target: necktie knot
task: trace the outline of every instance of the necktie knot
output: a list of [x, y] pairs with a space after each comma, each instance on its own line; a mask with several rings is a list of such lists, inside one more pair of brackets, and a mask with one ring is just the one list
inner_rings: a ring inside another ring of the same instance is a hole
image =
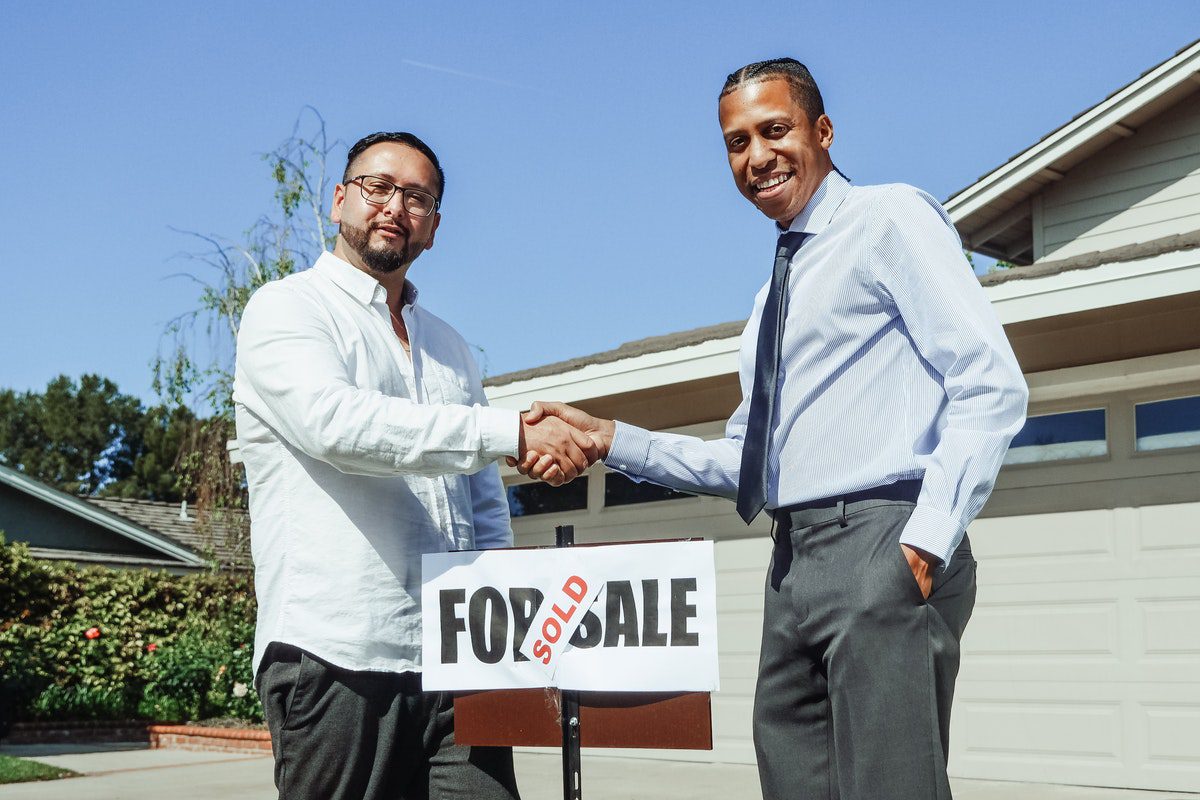
[[789, 231], [780, 235], [777, 245], [777, 258], [790, 258], [796, 251], [808, 236], [808, 234], [803, 232], [793, 232]]

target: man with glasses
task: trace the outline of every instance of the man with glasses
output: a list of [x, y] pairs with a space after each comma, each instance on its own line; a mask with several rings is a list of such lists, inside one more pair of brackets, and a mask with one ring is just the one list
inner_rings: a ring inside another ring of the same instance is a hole
[[272, 737], [280, 798], [326, 800], [377, 798], [517, 798], [511, 749], [455, 746], [451, 695], [422, 693], [420, 591], [422, 553], [508, 546], [512, 539], [507, 503], [495, 461], [531, 450], [552, 453], [565, 477], [581, 473], [597, 455], [593, 442], [557, 419], [526, 426], [516, 412], [487, 408], [479, 373], [468, 345], [450, 326], [424, 308], [406, 274], [417, 257], [434, 244], [446, 178], [432, 149], [410, 133], [376, 133], [351, 147], [343, 180], [335, 189], [330, 219], [340, 226], [334, 250], [321, 255], [311, 269], [265, 285], [249, 300], [239, 329], [234, 390], [239, 445], [247, 473], [259, 612], [254, 655], [256, 682]]

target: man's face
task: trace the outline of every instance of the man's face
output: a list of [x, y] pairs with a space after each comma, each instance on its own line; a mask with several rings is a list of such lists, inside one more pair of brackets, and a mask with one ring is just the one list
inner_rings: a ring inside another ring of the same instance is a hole
[[740, 192], [767, 216], [786, 227], [801, 212], [832, 167], [828, 152], [833, 140], [832, 122], [824, 114], [812, 123], [794, 99], [787, 80], [772, 79], [745, 85], [722, 97], [719, 103], [719, 118], [734, 180]]
[[[381, 206], [364, 200], [359, 181], [354, 181], [347, 185], [336, 185], [330, 218], [339, 228], [340, 237], [368, 268], [377, 273], [389, 273], [407, 266], [432, 245], [441, 216], [437, 211], [427, 217], [415, 217], [404, 210], [401, 192], [397, 191], [389, 201]], [[405, 144], [385, 142], [368, 147], [350, 166], [350, 178], [367, 175], [384, 178], [402, 188], [419, 189], [438, 198], [440, 191], [435, 168], [426, 156]]]

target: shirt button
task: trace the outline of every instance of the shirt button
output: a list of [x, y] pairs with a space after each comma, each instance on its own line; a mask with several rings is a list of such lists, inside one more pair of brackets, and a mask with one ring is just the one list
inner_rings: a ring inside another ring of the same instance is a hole
[[626, 464], [620, 464], [619, 467], [620, 470], [625, 471], [628, 469]]

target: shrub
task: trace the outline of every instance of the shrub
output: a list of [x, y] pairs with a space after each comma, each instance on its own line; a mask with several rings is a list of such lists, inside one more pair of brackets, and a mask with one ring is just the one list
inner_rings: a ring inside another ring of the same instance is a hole
[[263, 713], [251, 685], [251, 650], [256, 609], [250, 575], [238, 573], [201, 573], [176, 577], [163, 572], [112, 570], [100, 567], [81, 568], [32, 558], [22, 543], [7, 544], [0, 540], [0, 719], [118, 719], [136, 717], [175, 721], [225, 715], [260, 721]]

